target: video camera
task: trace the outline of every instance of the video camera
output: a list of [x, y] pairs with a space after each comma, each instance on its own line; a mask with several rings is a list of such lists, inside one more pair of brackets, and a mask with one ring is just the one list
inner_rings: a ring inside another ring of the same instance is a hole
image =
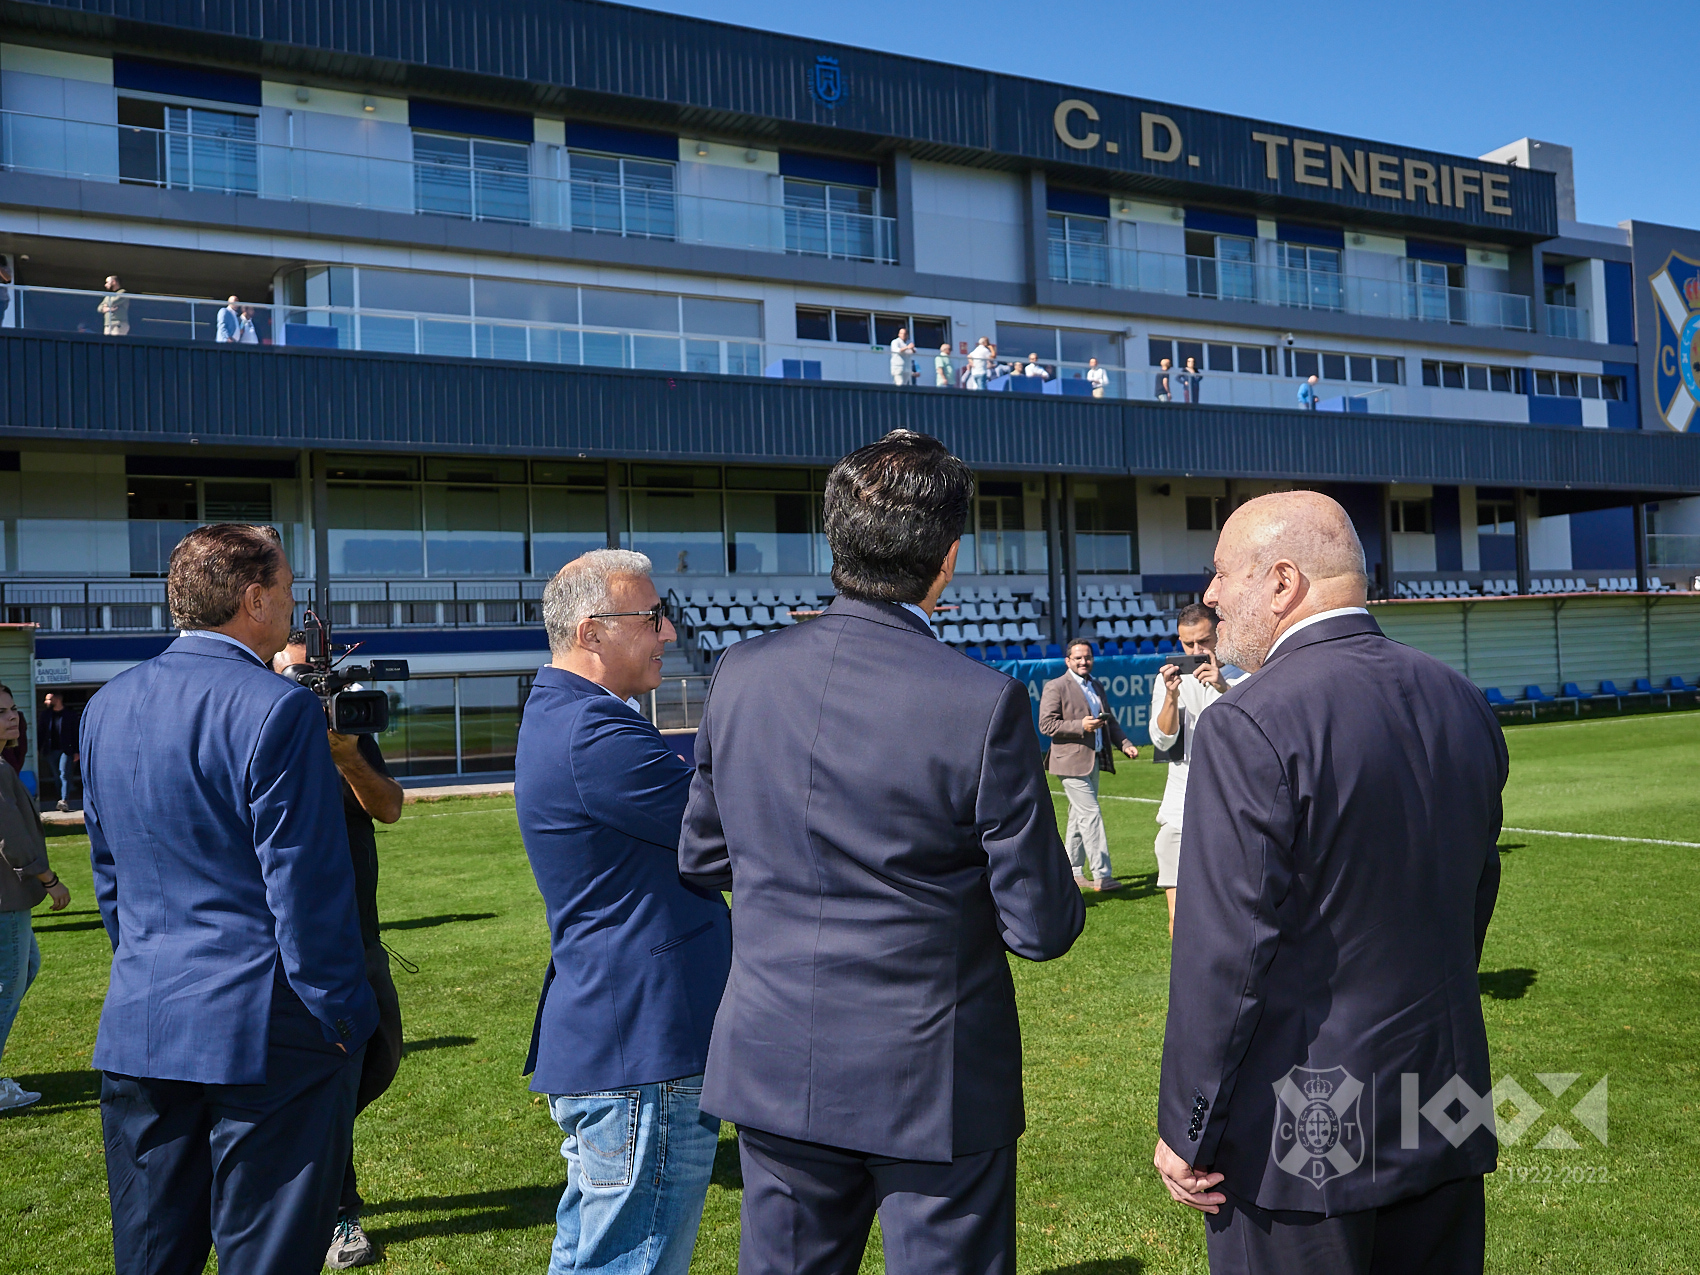
[[322, 701], [330, 729], [340, 734], [369, 735], [386, 732], [389, 722], [388, 694], [379, 689], [347, 689], [355, 683], [409, 680], [408, 661], [372, 659], [367, 665], [337, 666], [362, 644], [339, 648], [332, 643], [330, 624], [309, 610], [304, 617], [307, 663], [288, 665], [282, 675], [312, 690]]

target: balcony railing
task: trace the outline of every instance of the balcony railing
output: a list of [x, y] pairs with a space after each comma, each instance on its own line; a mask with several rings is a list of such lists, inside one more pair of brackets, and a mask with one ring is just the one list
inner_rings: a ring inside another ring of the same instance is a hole
[[1592, 334], [1588, 311], [1580, 308], [1548, 304], [1546, 308], [1547, 332], [1550, 336], [1581, 340], [1592, 340]]
[[287, 201], [299, 201], [402, 213], [430, 213], [463, 219], [888, 264], [896, 262], [895, 218], [849, 212], [792, 208], [776, 203], [728, 200], [642, 186], [605, 183], [526, 172], [524, 168], [357, 155], [195, 133], [91, 123], [6, 111], [0, 113], [0, 168], [14, 172]]
[[1257, 263], [1160, 253], [1085, 242], [1053, 239], [1049, 241], [1049, 268], [1052, 281], [1142, 292], [1248, 302], [1276, 306], [1514, 330], [1531, 330], [1529, 298], [1516, 294], [1475, 290]]

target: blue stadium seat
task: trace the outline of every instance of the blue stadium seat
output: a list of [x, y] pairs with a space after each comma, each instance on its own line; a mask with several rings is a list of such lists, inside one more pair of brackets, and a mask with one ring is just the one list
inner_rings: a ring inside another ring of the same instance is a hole
[[1633, 685], [1634, 689], [1631, 693], [1633, 694], [1650, 696], [1655, 693], [1649, 679], [1645, 678], [1635, 678]]
[[1062, 659], [1064, 653], [1060, 644], [1054, 643], [1047, 643], [1044, 649], [1044, 658], [1049, 659]]
[[1552, 697], [1548, 695], [1537, 685], [1531, 683], [1525, 687], [1523, 699], [1535, 703], [1548, 702], [1555, 702]]
[[1613, 681], [1602, 679], [1599, 688], [1598, 697], [1622, 698], [1624, 693], [1618, 689]]
[[1025, 648], [1025, 658], [1035, 660], [1045, 658], [1044, 654], [1044, 650], [1039, 644], [1033, 643], [1029, 643]]
[[986, 645], [984, 648], [984, 659], [989, 662], [1003, 660], [1005, 657], [1003, 649], [1000, 645]]
[[980, 646], [974, 645], [970, 645], [965, 648], [964, 653], [968, 658], [983, 662], [985, 658], [984, 652]]
[[1496, 687], [1488, 687], [1483, 689], [1484, 696], [1489, 704], [1495, 706], [1512, 706], [1514, 702], [1509, 699]]
[[1148, 638], [1138, 642], [1138, 653], [1144, 655], [1156, 654], [1156, 643], [1152, 640]]
[[1667, 690], [1676, 693], [1694, 693], [1697, 688], [1690, 686], [1681, 676], [1671, 675], [1667, 681]]
[[1158, 644], [1157, 649], [1158, 653], [1172, 653], [1178, 649], [1176, 642], [1169, 638], [1165, 637]]
[[1573, 682], [1566, 682], [1562, 684], [1559, 698], [1580, 700], [1588, 697], [1581, 692], [1577, 683]]

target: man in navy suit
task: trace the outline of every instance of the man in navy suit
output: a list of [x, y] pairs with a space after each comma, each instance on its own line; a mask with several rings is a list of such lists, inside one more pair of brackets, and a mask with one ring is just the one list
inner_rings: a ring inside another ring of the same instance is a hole
[[1339, 1275], [1466, 1275], [1484, 1268], [1484, 1175], [1496, 1165], [1492, 1084], [1476, 971], [1499, 884], [1498, 838], [1508, 758], [1499, 726], [1478, 689], [1442, 663], [1384, 637], [1367, 610], [1363, 552], [1345, 511], [1323, 494], [1295, 491], [1250, 500], [1223, 527], [1205, 603], [1219, 609], [1218, 656], [1251, 672], [1199, 717], [1185, 800], [1168, 1019], [1162, 1066], [1156, 1165], [1173, 1198], [1205, 1212], [1212, 1275], [1328, 1272]]
[[115, 952], [93, 1060], [103, 1074], [101, 1106], [118, 1275], [198, 1275], [215, 1247], [221, 1271], [306, 1274], [320, 1269], [347, 1157], [364, 1045], [378, 1014], [365, 971], [339, 787], [318, 697], [268, 668], [291, 629], [293, 576], [274, 529], [223, 523], [191, 531], [172, 553], [166, 597], [181, 635], [163, 654], [114, 678], [88, 703], [82, 735], [86, 814], [98, 903]]
[[697, 768], [679, 854], [682, 875], [706, 889], [731, 888], [738, 938], [709, 1053], [703, 1107], [738, 1124], [743, 1177], [740, 1275], [826, 1275], [857, 1270], [876, 1210], [891, 1275], [991, 1275], [1015, 1270], [1015, 1144], [1024, 1129], [1019, 1026], [1007, 953], [1038, 961], [1063, 955], [1083, 928], [1084, 905], [1058, 834], [1024, 686], [936, 641], [926, 618], [952, 575], [973, 488], [972, 474], [934, 438], [899, 430], [841, 460], [827, 479], [824, 514], [838, 596], [821, 618], [735, 647], [721, 657], [696, 743]]
[[568, 1171], [549, 1268], [551, 1275], [598, 1271], [619, 1275], [686, 1275], [719, 1140], [719, 1121], [699, 1109], [709, 1036], [730, 960], [730, 922], [720, 893], [681, 882], [676, 855], [691, 770], [628, 700], [659, 686], [664, 649], [675, 635], [643, 554], [597, 549], [567, 564], [545, 588], [542, 607], [553, 662], [540, 670], [526, 704], [518, 741], [515, 794], [520, 827], [547, 914], [552, 950], [526, 1068], [563, 1132]]

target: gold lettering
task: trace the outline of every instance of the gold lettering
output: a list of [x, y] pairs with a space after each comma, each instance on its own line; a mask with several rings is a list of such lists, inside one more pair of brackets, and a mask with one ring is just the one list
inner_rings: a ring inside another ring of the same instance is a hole
[[[1180, 130], [1172, 119], [1164, 115], [1144, 112], [1141, 116], [1142, 154], [1145, 159], [1167, 162], [1174, 161], [1180, 154], [1183, 146]], [[1167, 129], [1169, 143], [1166, 149], [1159, 151], [1156, 146], [1155, 133], [1158, 126]]]
[[1099, 113], [1088, 103], [1078, 99], [1069, 99], [1060, 103], [1055, 110], [1052, 120], [1058, 137], [1066, 146], [1078, 150], [1088, 150], [1094, 148], [1100, 140], [1100, 134], [1094, 130], [1082, 136], [1075, 135], [1070, 129], [1069, 116], [1076, 112], [1083, 114], [1091, 122], [1099, 121]]
[[1452, 206], [1450, 166], [1441, 165], [1439, 169], [1439, 183], [1442, 205], [1448, 207]]
[[1266, 150], [1266, 176], [1273, 181], [1278, 181], [1280, 177], [1277, 152], [1277, 148], [1288, 145], [1289, 139], [1285, 137], [1267, 134], [1253, 131], [1250, 135], [1253, 141], [1263, 144]]
[[1376, 196], [1398, 200], [1403, 199], [1403, 192], [1399, 186], [1400, 176], [1397, 157], [1371, 152], [1368, 157], [1369, 163], [1370, 193]]
[[1363, 194], [1366, 190], [1365, 155], [1361, 150], [1353, 150], [1353, 161], [1348, 165], [1344, 151], [1335, 145], [1331, 149], [1332, 175], [1332, 188], [1343, 189], [1343, 178], [1350, 180], [1355, 190]]
[[1504, 174], [1495, 174], [1484, 170], [1481, 175], [1483, 211], [1494, 215], [1511, 216], [1513, 211], [1508, 199], [1509, 176]]
[[[1326, 163], [1324, 156], [1325, 148], [1322, 143], [1294, 139], [1292, 146], [1295, 181], [1300, 184], [1327, 187], [1329, 183], [1327, 176], [1321, 175]], [[1314, 168], [1316, 175], [1311, 174]]]
[[1406, 201], [1416, 202], [1416, 192], [1420, 189], [1426, 193], [1428, 204], [1435, 204], [1439, 202], [1436, 186], [1436, 173], [1434, 165], [1421, 161], [1406, 158], [1403, 162], [1405, 179], [1405, 190], [1404, 197]]
[[1461, 209], [1465, 207], [1465, 194], [1473, 194], [1480, 196], [1482, 192], [1479, 183], [1481, 172], [1457, 167], [1454, 172], [1455, 206]]
[[1659, 356], [1659, 366], [1662, 374], [1667, 376], [1676, 375], [1677, 365], [1674, 347], [1667, 344], [1660, 347]]

